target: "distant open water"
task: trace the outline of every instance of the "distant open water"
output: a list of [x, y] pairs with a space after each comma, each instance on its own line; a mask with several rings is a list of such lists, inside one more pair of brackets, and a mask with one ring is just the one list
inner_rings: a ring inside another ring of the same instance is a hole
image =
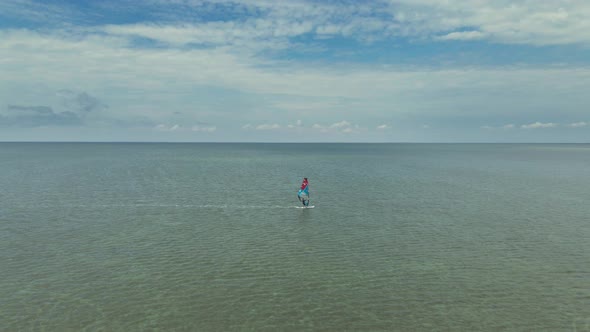
[[[0, 143], [0, 331], [188, 331], [575, 331], [590, 331], [590, 145], [546, 144], [140, 144], [108, 143]], [[309, 177], [312, 209], [299, 209], [296, 192], [303, 176]]]

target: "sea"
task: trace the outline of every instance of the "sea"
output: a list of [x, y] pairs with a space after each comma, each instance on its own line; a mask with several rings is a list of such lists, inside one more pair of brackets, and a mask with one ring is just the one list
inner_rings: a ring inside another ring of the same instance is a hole
[[[169, 143], [0, 143], [0, 331], [590, 331], [590, 144], [389, 144]], [[303, 208], [296, 195], [303, 177], [308, 177], [312, 208]]]

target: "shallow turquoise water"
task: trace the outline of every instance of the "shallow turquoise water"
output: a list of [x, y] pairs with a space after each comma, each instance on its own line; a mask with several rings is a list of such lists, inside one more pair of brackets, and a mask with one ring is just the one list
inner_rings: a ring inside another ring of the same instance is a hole
[[[290, 331], [314, 330], [429, 331], [581, 331], [590, 330], [590, 145], [398, 144], [179, 144], [1, 143], [0, 148], [0, 330], [47, 331], [109, 330]], [[296, 192], [303, 176], [309, 177], [313, 209], [299, 209]]]

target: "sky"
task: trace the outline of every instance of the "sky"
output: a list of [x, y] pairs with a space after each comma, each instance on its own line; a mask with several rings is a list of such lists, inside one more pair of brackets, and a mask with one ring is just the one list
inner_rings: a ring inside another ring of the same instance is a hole
[[1, 0], [0, 11], [0, 141], [307, 142], [590, 142], [590, 2], [586, 0], [320, 0], [230, 0], [61, 1]]

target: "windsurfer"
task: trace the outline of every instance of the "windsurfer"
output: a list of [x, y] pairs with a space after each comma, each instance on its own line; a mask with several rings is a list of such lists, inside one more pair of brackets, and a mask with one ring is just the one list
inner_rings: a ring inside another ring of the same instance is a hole
[[302, 203], [305, 207], [309, 205], [309, 197], [308, 180], [305, 176], [304, 178], [300, 188], [298, 192], [298, 198]]

